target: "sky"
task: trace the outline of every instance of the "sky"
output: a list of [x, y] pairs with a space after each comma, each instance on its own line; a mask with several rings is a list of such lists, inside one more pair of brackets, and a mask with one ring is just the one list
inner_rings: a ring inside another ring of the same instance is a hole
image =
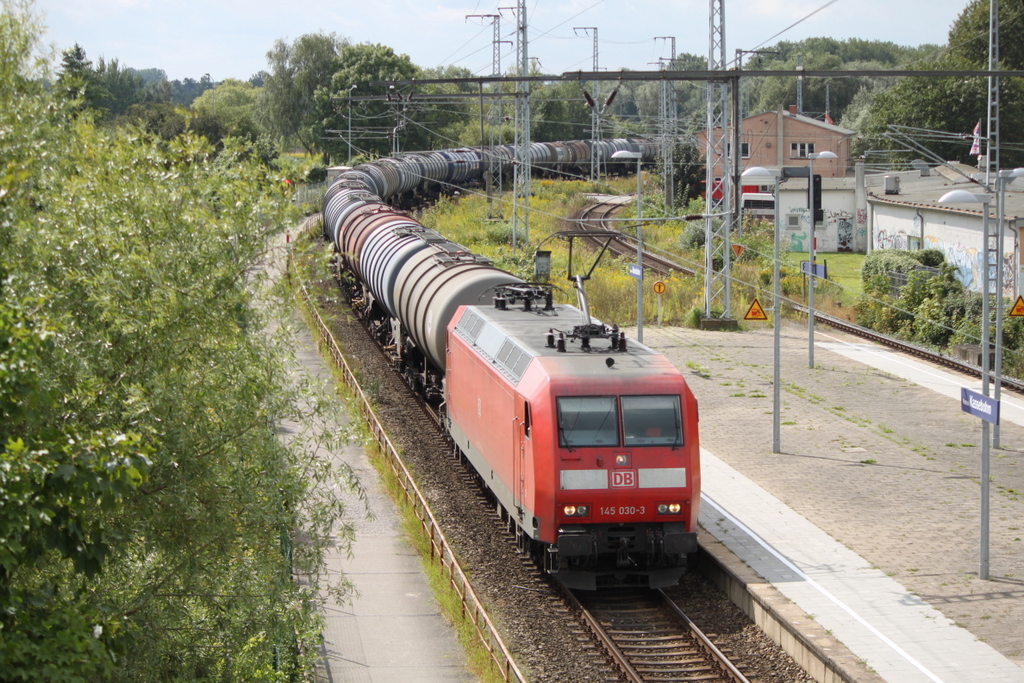
[[[515, 18], [510, 0], [244, 0], [36, 0], [35, 6], [47, 28], [43, 41], [59, 52], [78, 43], [92, 60], [117, 58], [123, 67], [164, 69], [169, 79], [199, 78], [208, 73], [215, 82], [229, 77], [245, 80], [267, 67], [266, 54], [279, 38], [289, 42], [306, 33], [334, 33], [354, 43], [384, 43], [422, 67], [456, 65], [482, 76], [492, 72], [492, 19], [466, 18], [470, 15], [500, 14], [502, 41], [515, 41]], [[671, 41], [662, 38], [675, 36], [676, 52], [708, 56], [709, 0], [528, 0], [529, 57], [537, 57], [541, 72], [556, 74], [593, 68], [593, 29], [597, 29], [599, 69], [655, 70], [659, 59], [671, 56]], [[731, 62], [737, 49], [751, 50], [784, 40], [793, 42], [816, 36], [889, 41], [902, 45], [945, 44], [949, 27], [970, 0], [724, 0], [726, 51]], [[514, 42], [502, 44], [502, 71], [513, 68]]]

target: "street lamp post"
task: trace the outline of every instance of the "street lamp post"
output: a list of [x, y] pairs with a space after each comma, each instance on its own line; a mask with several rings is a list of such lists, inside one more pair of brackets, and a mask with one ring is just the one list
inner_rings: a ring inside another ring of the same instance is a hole
[[780, 176], [779, 172], [756, 166], [747, 169], [742, 173], [742, 177], [752, 180], [764, 180], [771, 179], [773, 183], [774, 216], [773, 313], [773, 332], [774, 342], [773, 365], [773, 440], [772, 453], [781, 453], [780, 418], [780, 303], [781, 299], [780, 282], [780, 237], [779, 226], [780, 222], [779, 191]]
[[[981, 357], [981, 366], [982, 392], [985, 397], [989, 397], [990, 353], [990, 319], [989, 298], [991, 287], [991, 279], [987, 253], [989, 241], [989, 209], [991, 198], [989, 194], [976, 194], [963, 190], [953, 190], [945, 194], [937, 201], [941, 204], [952, 203], [981, 203], [983, 214], [982, 226], [983, 238], [982, 284]], [[981, 474], [980, 550], [979, 577], [984, 580], [989, 579], [989, 491], [990, 453], [989, 422], [982, 419]]]
[[636, 175], [637, 179], [637, 195], [636, 204], [637, 224], [636, 228], [637, 240], [637, 264], [639, 268], [639, 276], [637, 280], [637, 341], [643, 343], [643, 252], [642, 229], [642, 183], [641, 172], [642, 154], [638, 152], [619, 150], [612, 154], [611, 159], [635, 159], [637, 163]]
[[808, 291], [808, 367], [814, 369], [814, 301], [816, 270], [815, 263], [816, 259], [815, 248], [815, 242], [816, 208], [814, 198], [814, 160], [819, 159], [838, 159], [837, 155], [830, 151], [808, 153], [809, 164], [808, 187], [808, 201], [810, 217], [809, 260]]
[[348, 148], [348, 165], [351, 166], [352, 160], [352, 152], [353, 148], [352, 141], [352, 90], [356, 89], [358, 85], [354, 84], [348, 88], [348, 132], [347, 136]]

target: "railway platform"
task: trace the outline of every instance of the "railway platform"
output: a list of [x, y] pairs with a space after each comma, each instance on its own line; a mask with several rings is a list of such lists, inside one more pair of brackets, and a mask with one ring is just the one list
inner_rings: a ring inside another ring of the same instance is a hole
[[786, 324], [782, 334], [782, 453], [772, 453], [772, 329], [731, 332], [645, 327], [645, 342], [666, 355], [683, 371], [700, 404], [704, 496], [701, 515], [702, 526], [863, 661], [871, 673], [893, 683], [1024, 681], [1024, 479], [1024, 400], [1003, 393], [1002, 448], [992, 450], [990, 581], [979, 580], [980, 420], [960, 411], [960, 385], [979, 391], [981, 382], [822, 327], [816, 334], [815, 369], [808, 368], [806, 327]]

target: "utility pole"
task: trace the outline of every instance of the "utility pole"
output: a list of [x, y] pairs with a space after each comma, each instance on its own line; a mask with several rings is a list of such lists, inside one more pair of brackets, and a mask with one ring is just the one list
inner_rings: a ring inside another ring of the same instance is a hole
[[[596, 181], [600, 175], [600, 162], [597, 152], [597, 143], [601, 138], [601, 117], [600, 94], [601, 85], [600, 81], [596, 80], [591, 83], [592, 92], [587, 102], [591, 107], [592, 131], [591, 140], [592, 140], [590, 160], [590, 181]], [[598, 72], [599, 68], [598, 33], [598, 27], [574, 27], [574, 32], [583, 30], [585, 35], [589, 35], [589, 32], [593, 31], [593, 53], [592, 60], [594, 73]]]
[[[666, 207], [671, 211], [675, 204], [674, 189], [674, 147], [676, 131], [676, 89], [674, 81], [662, 80], [660, 98], [659, 135], [661, 139], [661, 152], [663, 163], [664, 202]], [[675, 70], [676, 52], [676, 37], [655, 37], [655, 40], [669, 40], [671, 47], [671, 57], [669, 63], [669, 70]], [[666, 65], [662, 64], [663, 70]]]
[[[985, 177], [985, 185], [991, 187], [993, 176], [999, 168], [999, 76], [988, 76], [988, 122]], [[998, 1], [992, 0], [989, 3], [989, 50], [988, 69], [993, 72], [999, 68], [999, 48]], [[1001, 234], [1001, 225], [996, 232]]]
[[[496, 142], [498, 121], [501, 106], [500, 97], [494, 99], [490, 104], [488, 121], [489, 127], [489, 135], [486, 144], [483, 126], [483, 83], [480, 87], [481, 104], [481, 139], [480, 143], [484, 156], [483, 160], [485, 189], [488, 205], [488, 219], [500, 218], [501, 214], [500, 209], [496, 217], [494, 210], [494, 189], [495, 181], [500, 188], [500, 164], [493, 152]], [[471, 18], [490, 19], [493, 27], [492, 50], [492, 77], [496, 78], [500, 77], [500, 44], [500, 15], [494, 14], [482, 14], [480, 15], [467, 15], [467, 19]], [[494, 83], [496, 93], [500, 95], [501, 83]]]
[[400, 149], [399, 133], [405, 127], [404, 118], [404, 113], [403, 96], [401, 92], [395, 90], [394, 85], [390, 85], [389, 90], [386, 97], [388, 102], [391, 102], [395, 110], [396, 122], [395, 126], [391, 132], [391, 156], [398, 156]]
[[[730, 231], [732, 220], [732, 166], [728, 141], [728, 104], [729, 80], [726, 76], [725, 29], [724, 0], [710, 0], [710, 23], [708, 71], [723, 71], [723, 80], [707, 82], [706, 197], [705, 270], [705, 312], [702, 324], [705, 328], [731, 327], [736, 323], [731, 319], [730, 280]], [[716, 184], [715, 169], [720, 172], [720, 184]]]
[[[804, 111], [803, 102], [803, 82], [804, 80], [802, 75], [797, 75], [797, 114], [803, 115]], [[802, 55], [798, 55], [796, 68], [798, 72], [802, 72], [804, 69], [802, 62]]]
[[529, 242], [529, 202], [531, 171], [529, 150], [530, 146], [530, 116], [529, 83], [525, 78], [529, 76], [528, 35], [526, 0], [518, 0], [516, 12], [517, 30], [517, 64], [520, 75], [524, 80], [519, 82], [516, 94], [515, 121], [515, 151], [512, 229], [513, 249], [518, 247], [519, 232], [521, 228], [524, 245]]

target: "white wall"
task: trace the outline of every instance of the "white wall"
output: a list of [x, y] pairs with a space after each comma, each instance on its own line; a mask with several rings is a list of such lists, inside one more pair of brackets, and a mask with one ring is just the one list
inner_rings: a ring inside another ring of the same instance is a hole
[[[852, 251], [863, 252], [867, 249], [866, 213], [862, 211], [858, 214], [855, 204], [855, 193], [853, 188], [833, 189], [826, 187], [822, 189], [822, 206], [824, 210], [824, 221], [815, 231], [817, 240], [816, 249], [822, 252]], [[809, 247], [810, 218], [807, 206], [806, 179], [792, 179], [780, 187], [780, 217], [784, 249], [788, 238], [791, 251], [807, 252]], [[790, 216], [795, 217], [797, 225], [792, 228]]]
[[[972, 215], [943, 210], [881, 203], [869, 203], [873, 221], [872, 249], [938, 249], [945, 254], [946, 261], [956, 269], [957, 278], [968, 288], [974, 291], [981, 291], [983, 252], [982, 215]], [[1004, 294], [1013, 295], [1013, 285], [1015, 244], [1010, 231], [1004, 231], [1002, 239]], [[989, 227], [994, 231], [997, 223], [992, 220]]]

